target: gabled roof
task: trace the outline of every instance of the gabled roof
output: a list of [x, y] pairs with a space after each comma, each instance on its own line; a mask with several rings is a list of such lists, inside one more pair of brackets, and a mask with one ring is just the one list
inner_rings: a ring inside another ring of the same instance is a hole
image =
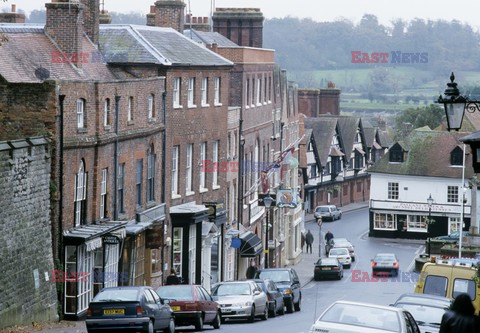
[[330, 148], [333, 136], [335, 135], [338, 129], [338, 124], [336, 118], [318, 117], [313, 118], [305, 118], [305, 133], [308, 129], [312, 129], [312, 134], [314, 138], [315, 144], [317, 150], [321, 165], [324, 166], [326, 165], [330, 152]]
[[356, 139], [357, 129], [359, 126], [361, 129], [361, 123], [360, 118], [351, 116], [344, 116], [324, 115], [320, 115], [319, 118], [333, 118], [337, 119], [339, 126], [343, 144], [344, 152], [349, 159], [352, 152], [355, 139]]
[[[53, 63], [52, 52], [60, 51], [51, 39], [44, 32], [43, 25], [4, 24], [0, 24], [0, 33], [2, 33], [7, 37], [8, 41], [2, 43], [0, 47], [0, 77], [3, 77], [7, 82], [16, 83], [40, 83], [47, 79], [58, 80], [115, 80], [114, 76], [106, 64], [99, 62], [91, 62], [83, 63], [81, 70], [69, 63]], [[83, 37], [83, 52], [91, 54], [98, 51], [88, 38]], [[44, 75], [39, 75], [39, 68]]]
[[374, 128], [372, 124], [371, 126], [371, 123], [367, 121], [363, 121], [362, 123], [363, 125], [363, 129], [365, 140], [365, 144], [367, 147], [368, 148], [372, 148], [374, 140], [376, 137], [377, 132], [377, 128]]
[[102, 52], [119, 54], [120, 53], [127, 53], [128, 62], [139, 64], [155, 64], [169, 66], [171, 65], [176, 66], [182, 65], [191, 66], [232, 66], [233, 63], [212, 51], [185, 36], [172, 28], [167, 28], [133, 25], [101, 25], [99, 42]]
[[[379, 173], [394, 174], [416, 176], [424, 176], [454, 178], [461, 178], [463, 168], [451, 165], [451, 153], [460, 143], [459, 139], [465, 136], [467, 133], [458, 132], [415, 130], [402, 142], [396, 142], [407, 152], [403, 163], [391, 163], [389, 153], [385, 154], [380, 160], [371, 167], [368, 171], [372, 173]], [[473, 174], [471, 155], [467, 145], [467, 152], [465, 166], [465, 177], [470, 178]]]
[[202, 43], [208, 45], [215, 44], [219, 47], [240, 47], [229, 39], [217, 32], [209, 32], [199, 31], [192, 29], [188, 29], [184, 31], [184, 35], [188, 38], [198, 43]]

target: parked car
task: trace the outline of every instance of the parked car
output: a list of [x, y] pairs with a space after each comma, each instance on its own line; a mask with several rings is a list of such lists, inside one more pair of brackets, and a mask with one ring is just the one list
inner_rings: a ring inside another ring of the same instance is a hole
[[382, 274], [387, 275], [397, 276], [399, 269], [399, 262], [395, 254], [391, 253], [378, 253], [375, 258], [371, 260], [372, 270], [372, 276], [374, 276], [381, 272]]
[[266, 294], [268, 299], [269, 305], [269, 314], [271, 317], [275, 317], [277, 313], [281, 315], [285, 314], [285, 308], [283, 298], [283, 294], [277, 286], [272, 280], [268, 279], [263, 280], [259, 279], [253, 280], [259, 285]]
[[324, 205], [320, 206], [317, 206], [314, 213], [314, 217], [317, 219], [321, 217], [322, 221], [330, 220], [332, 221], [340, 219], [342, 215], [342, 212], [334, 205]]
[[411, 314], [406, 310], [399, 308], [383, 306], [372, 304], [343, 301], [337, 301], [328, 307], [320, 316], [310, 329], [310, 333], [323, 332], [362, 333], [360, 332], [371, 333], [383, 333], [387, 332], [412, 333], [419, 332], [419, 328]]
[[256, 317], [261, 317], [262, 320], [268, 320], [268, 301], [267, 296], [257, 284], [252, 280], [243, 281], [222, 282], [215, 285], [212, 290], [213, 299], [219, 303], [223, 320], [227, 318], [246, 318], [250, 322], [254, 322]]
[[292, 268], [272, 268], [270, 269], [261, 269], [256, 272], [255, 277], [257, 279], [270, 279], [275, 282], [280, 290], [283, 294], [284, 303], [286, 307], [287, 313], [291, 313], [295, 310], [296, 311], [301, 311], [301, 297], [302, 299], [300, 282], [296, 271]]
[[135, 286], [130, 287], [115, 287], [102, 289], [94, 298], [89, 305], [86, 322], [87, 332], [103, 332], [110, 330], [117, 332], [123, 330], [131, 330], [151, 333], [161, 330], [170, 333], [175, 333], [175, 326], [174, 315], [169, 305], [164, 302], [152, 288], [143, 286], [139, 287]]
[[345, 238], [334, 238], [332, 239], [334, 248], [337, 247], [347, 248], [349, 251], [350, 256], [353, 262], [355, 261], [356, 257], [354, 246], [353, 247], [352, 243]]
[[422, 333], [430, 332], [431, 333], [435, 333], [439, 332], [442, 317], [445, 311], [449, 309], [452, 302], [453, 301], [445, 297], [431, 295], [410, 293], [401, 295], [393, 305], [394, 306], [404, 309], [410, 312], [417, 323]]
[[216, 329], [220, 328], [221, 322], [221, 313], [219, 304], [213, 300], [210, 294], [202, 286], [196, 285], [169, 285], [167, 286], [163, 286], [157, 289], [157, 293], [163, 300], [169, 300], [170, 307], [174, 313], [175, 323], [178, 326], [188, 326], [193, 325], [197, 331], [203, 330], [204, 323], [212, 326]]
[[[461, 232], [457, 231], [455, 232], [448, 234], [450, 235], [438, 236], [431, 239], [433, 240], [439, 240], [447, 242], [454, 242], [459, 241], [460, 233]], [[462, 235], [464, 236], [462, 237], [471, 236], [471, 234], [467, 231], [463, 231]]]
[[345, 267], [350, 269], [352, 259], [351, 258], [349, 252], [347, 248], [333, 248], [329, 251], [328, 256], [330, 258], [337, 258], [340, 263]]
[[343, 266], [337, 258], [321, 258], [315, 263], [314, 274], [314, 280], [319, 280], [323, 278], [329, 278], [334, 277], [340, 280], [343, 276]]

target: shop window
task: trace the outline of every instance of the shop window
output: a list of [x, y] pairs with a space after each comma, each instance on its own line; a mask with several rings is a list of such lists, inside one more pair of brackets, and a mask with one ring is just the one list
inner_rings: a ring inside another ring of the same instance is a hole
[[67, 276], [65, 280], [65, 291], [64, 306], [64, 310], [66, 314], [76, 314], [76, 308], [75, 304], [77, 295], [77, 284], [74, 279], [69, 279], [68, 277], [71, 277], [73, 273], [77, 271], [76, 267], [77, 263], [76, 261], [77, 253], [77, 246], [65, 246], [65, 269]]
[[428, 220], [428, 216], [412, 215], [408, 215], [407, 218], [407, 231], [418, 232], [427, 232], [428, 230], [427, 224], [426, 221]]
[[162, 264], [161, 255], [161, 250], [159, 249], [151, 249], [152, 270], [152, 274], [158, 273], [162, 272], [162, 267], [161, 262]]
[[104, 273], [102, 277], [101, 277], [105, 288], [110, 287], [116, 287], [118, 279], [123, 279], [126, 277], [119, 276], [118, 272], [119, 252], [119, 244], [105, 244], [105, 254]]
[[188, 243], [189, 249], [189, 255], [188, 259], [189, 263], [189, 279], [188, 283], [192, 284], [196, 283], [195, 279], [196, 273], [196, 224], [191, 224], [189, 230], [189, 245]]
[[460, 228], [460, 218], [458, 217], [449, 217], [449, 225], [448, 234], [455, 232], [459, 232]]
[[391, 214], [375, 213], [374, 216], [374, 229], [395, 230], [397, 229], [395, 215]]
[[144, 272], [145, 260], [145, 233], [141, 233], [136, 236], [135, 247], [135, 262], [134, 281], [134, 285], [141, 286], [145, 285], [144, 275], [145, 271]]
[[183, 249], [183, 229], [181, 228], [174, 228], [173, 233], [173, 267], [177, 273], [177, 275], [181, 277], [182, 275], [182, 271]]

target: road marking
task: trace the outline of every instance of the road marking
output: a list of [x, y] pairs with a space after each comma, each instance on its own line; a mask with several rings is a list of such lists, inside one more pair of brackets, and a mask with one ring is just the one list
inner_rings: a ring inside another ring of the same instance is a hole
[[420, 246], [415, 253], [414, 257], [411, 262], [407, 268], [406, 272], [411, 272], [415, 263], [416, 256], [426, 247], [424, 246]]

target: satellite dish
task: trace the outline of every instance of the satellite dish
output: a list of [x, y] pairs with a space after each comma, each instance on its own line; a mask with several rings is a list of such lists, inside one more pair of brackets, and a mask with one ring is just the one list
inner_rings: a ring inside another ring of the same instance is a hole
[[40, 67], [35, 70], [35, 76], [39, 79], [43, 81], [49, 78], [50, 78], [50, 72], [48, 69], [41, 67]]

